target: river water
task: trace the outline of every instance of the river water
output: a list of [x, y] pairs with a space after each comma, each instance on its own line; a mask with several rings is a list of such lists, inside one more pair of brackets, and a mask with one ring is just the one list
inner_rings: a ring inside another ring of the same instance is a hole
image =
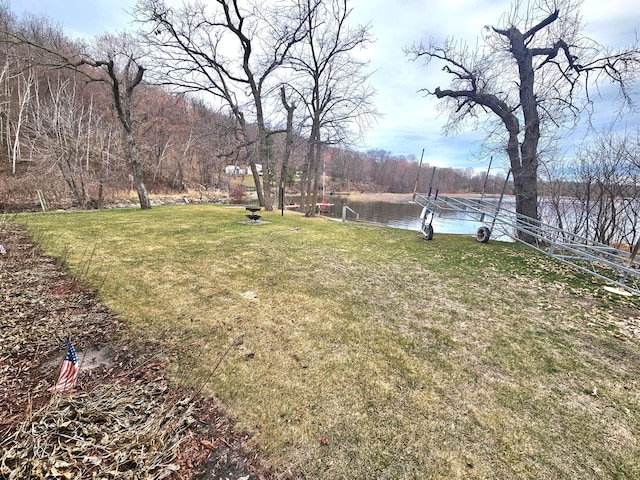
[[[334, 204], [329, 212], [322, 215], [342, 219], [343, 205], [348, 207], [359, 215], [360, 221], [380, 224], [395, 228], [416, 231], [420, 231], [421, 221], [420, 216], [422, 208], [417, 204], [410, 201], [400, 202], [369, 200], [355, 200], [347, 196], [332, 195], [325, 197], [325, 202]], [[448, 217], [434, 217], [432, 224], [435, 233], [460, 234], [475, 235], [478, 228], [484, 224], [477, 222], [457, 219], [453, 213]], [[348, 221], [356, 221], [356, 216], [352, 211], [347, 211], [346, 217]], [[294, 197], [286, 199], [286, 203], [299, 203], [299, 199]]]

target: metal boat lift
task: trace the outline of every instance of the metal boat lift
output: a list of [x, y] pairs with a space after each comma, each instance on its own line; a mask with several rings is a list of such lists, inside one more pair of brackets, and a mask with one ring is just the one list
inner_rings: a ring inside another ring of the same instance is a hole
[[[505, 235], [517, 242], [523, 243], [545, 255], [616, 286], [618, 293], [631, 293], [640, 295], [640, 262], [636, 258], [640, 242], [629, 252], [596, 242], [574, 233], [544, 223], [536, 219], [519, 214], [502, 206], [504, 188], [497, 204], [483, 199], [470, 199], [441, 196], [437, 193], [432, 197], [430, 188], [429, 194], [414, 193], [413, 201], [423, 207], [421, 215], [421, 231], [426, 240], [431, 240], [434, 234], [432, 223], [434, 216], [442, 217], [449, 213], [455, 213], [457, 219], [475, 221], [483, 224], [477, 231], [476, 237], [479, 242], [486, 243], [492, 236]], [[521, 239], [524, 234], [534, 239], [534, 243], [527, 243]]]

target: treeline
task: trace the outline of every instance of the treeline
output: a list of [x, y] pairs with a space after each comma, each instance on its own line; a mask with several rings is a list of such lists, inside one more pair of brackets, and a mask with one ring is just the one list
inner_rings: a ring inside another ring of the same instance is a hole
[[[487, 172], [479, 172], [472, 168], [434, 168], [427, 163], [420, 164], [416, 156], [395, 155], [383, 150], [370, 150], [366, 152], [356, 152], [339, 149], [331, 150], [330, 163], [327, 168], [331, 183], [331, 188], [338, 191], [365, 190], [393, 193], [412, 193], [417, 187], [417, 191], [425, 193], [432, 187], [433, 193], [437, 190], [443, 193], [475, 193], [500, 194], [504, 186], [505, 174], [501, 173], [491, 174], [487, 176]], [[510, 183], [505, 193], [512, 194], [512, 187]]]
[[[45, 18], [30, 16], [18, 19], [12, 14], [6, 2], [0, 5], [0, 23], [1, 27], [0, 58], [3, 66], [0, 77], [0, 208], [5, 210], [33, 206], [39, 198], [44, 198], [50, 206], [63, 207], [67, 206], [96, 207], [113, 197], [132, 188], [133, 179], [124, 150], [124, 139], [108, 84], [94, 81], [81, 71], [69, 68], [59, 68], [60, 57], [49, 52], [59, 52], [67, 57], [80, 56], [87, 46], [71, 40], [55, 25]], [[142, 82], [134, 98], [135, 121], [138, 126], [136, 140], [141, 156], [145, 179], [151, 191], [160, 192], [183, 189], [187, 185], [223, 186], [224, 181], [224, 164], [242, 162], [242, 152], [234, 147], [238, 144], [232, 119], [193, 97], [172, 93], [167, 88]], [[106, 36], [95, 41], [110, 41]], [[16, 37], [31, 43], [17, 42]]]
[[[128, 41], [128, 51], [133, 51], [140, 40], [107, 35], [95, 38], [91, 45], [69, 39], [61, 29], [46, 18], [29, 15], [17, 19], [7, 1], [0, 3], [0, 58], [2, 65], [0, 76], [0, 210], [40, 208], [40, 202], [52, 208], [69, 207], [96, 208], [136, 186], [131, 158], [131, 141], [123, 127], [123, 116], [130, 115], [131, 129], [145, 185], [150, 192], [162, 193], [197, 189], [212, 198], [227, 195], [237, 183], [237, 179], [226, 173], [225, 166], [232, 165], [248, 168], [252, 163], [265, 163], [264, 181], [270, 187], [284, 186], [290, 191], [303, 191], [319, 185], [319, 172], [325, 168], [330, 189], [393, 192], [412, 192], [418, 175], [418, 163], [415, 157], [397, 156], [383, 150], [360, 152], [348, 148], [348, 134], [336, 124], [318, 124], [327, 132], [322, 139], [320, 129], [314, 138], [307, 133], [314, 124], [309, 119], [314, 110], [307, 107], [288, 129], [284, 118], [274, 114], [265, 120], [265, 155], [259, 157], [258, 124], [249, 121], [242, 125], [243, 113], [213, 102], [203, 95], [192, 95], [185, 89], [159, 80], [161, 76], [145, 74], [156, 65], [150, 62], [138, 69], [147, 78], [134, 85], [125, 74], [140, 62], [132, 54], [118, 60], [107, 54], [119, 80], [110, 82], [106, 70], [98, 70], [108, 62], [73, 61], [68, 59], [102, 58], [98, 52], [112, 52]], [[438, 171], [440, 188], [449, 191], [479, 192], [487, 185], [492, 189], [497, 182], [487, 182], [471, 170], [443, 169]], [[429, 165], [423, 165], [418, 188], [427, 189]], [[121, 110], [114, 108], [114, 100], [132, 103]], [[123, 93], [130, 85], [131, 95], [127, 98]], [[369, 104], [362, 114], [370, 113]], [[334, 78], [333, 91], [338, 89]], [[345, 125], [354, 119], [344, 119]], [[312, 160], [316, 153], [315, 169]]]
[[541, 211], [544, 220], [563, 229], [601, 243], [632, 248], [635, 255], [640, 248], [640, 129], [618, 132], [611, 130], [598, 132], [579, 148], [574, 158], [543, 163], [543, 184], [541, 192], [543, 196], [543, 207]]

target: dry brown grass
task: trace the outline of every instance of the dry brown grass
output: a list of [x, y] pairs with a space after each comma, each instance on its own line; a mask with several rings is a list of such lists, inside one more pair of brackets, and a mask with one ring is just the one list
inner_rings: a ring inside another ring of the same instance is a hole
[[[334, 223], [295, 215], [265, 214], [268, 225], [243, 226], [244, 210], [192, 205], [154, 209], [150, 212], [126, 211], [31, 216], [24, 219], [49, 252], [66, 256], [71, 271], [86, 270], [86, 280], [100, 287], [101, 298], [139, 334], [181, 344], [186, 350], [173, 365], [173, 380], [207, 390], [270, 457], [278, 470], [309, 478], [640, 478], [640, 383], [640, 361], [638, 300], [613, 297], [590, 279], [568, 271], [518, 245], [494, 243], [482, 246], [469, 237], [439, 236], [427, 243], [416, 233], [366, 225]], [[82, 266], [83, 250], [96, 251], [89, 269]]]

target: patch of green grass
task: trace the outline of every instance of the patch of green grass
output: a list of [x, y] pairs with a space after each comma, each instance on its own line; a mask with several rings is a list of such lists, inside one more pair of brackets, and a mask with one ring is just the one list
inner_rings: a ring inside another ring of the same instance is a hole
[[480, 245], [471, 237], [438, 235], [428, 243], [419, 233], [369, 225], [310, 219], [288, 211], [285, 216], [264, 212], [265, 225], [244, 225], [244, 210], [199, 204], [141, 210], [128, 210], [27, 215], [20, 217], [48, 254], [64, 257], [67, 267], [99, 292], [102, 301], [125, 320], [134, 334], [182, 346], [185, 352], [171, 363], [172, 380], [201, 388], [218, 399], [223, 409], [247, 431], [280, 471], [292, 470], [308, 478], [338, 479], [353, 478], [640, 478], [640, 346], [624, 326], [638, 321], [638, 299], [621, 299], [603, 294], [597, 283], [522, 246], [496, 242]]

